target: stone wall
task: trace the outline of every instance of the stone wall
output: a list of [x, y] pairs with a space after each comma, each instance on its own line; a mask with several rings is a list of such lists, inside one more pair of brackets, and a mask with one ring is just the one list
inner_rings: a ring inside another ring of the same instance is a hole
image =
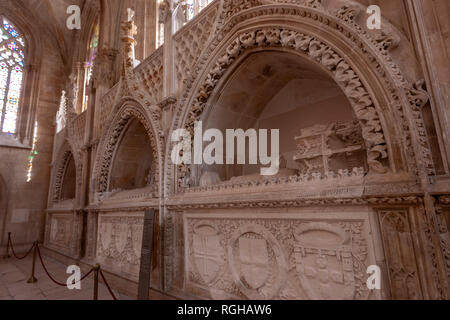
[[[30, 159], [34, 130], [28, 130], [13, 147], [0, 143], [0, 174], [4, 187], [1, 198], [1, 207], [6, 210], [0, 213], [0, 247], [4, 248], [7, 241], [7, 233], [11, 232], [15, 243], [20, 251], [36, 240], [43, 240], [45, 216], [45, 212], [47, 205], [48, 186], [50, 182], [51, 165], [55, 130], [55, 117], [59, 102], [58, 92], [61, 92], [61, 78], [64, 77], [63, 62], [54, 37], [43, 24], [42, 20], [35, 12], [26, 10], [15, 10], [15, 1], [5, 1], [0, 6], [0, 11], [7, 13], [10, 20], [26, 34], [29, 56], [27, 57], [28, 65], [26, 65], [28, 75], [24, 83], [23, 100], [27, 102], [21, 105], [19, 128], [34, 128], [36, 122], [36, 141], [35, 150], [37, 154], [33, 161], [33, 168], [29, 183], [27, 177]], [[35, 101], [32, 97], [39, 97]]]

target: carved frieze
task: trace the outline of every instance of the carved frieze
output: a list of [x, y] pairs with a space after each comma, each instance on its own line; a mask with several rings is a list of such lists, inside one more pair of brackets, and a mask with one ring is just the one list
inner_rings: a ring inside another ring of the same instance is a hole
[[186, 241], [188, 247], [186, 254], [188, 288], [202, 288], [207, 292], [212, 292], [209, 298], [220, 299], [226, 298], [263, 299], [366, 299], [370, 296], [365, 283], [368, 257], [364, 220], [354, 220], [343, 222], [325, 219], [311, 221], [307, 219], [281, 218], [266, 218], [252, 219], [227, 217], [227, 218], [216, 217], [209, 219], [205, 216], [194, 215], [185, 219]]

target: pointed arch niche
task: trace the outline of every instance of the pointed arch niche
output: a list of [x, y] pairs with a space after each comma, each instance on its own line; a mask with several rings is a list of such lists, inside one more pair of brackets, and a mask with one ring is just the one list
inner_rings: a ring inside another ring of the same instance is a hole
[[70, 150], [67, 150], [62, 153], [62, 156], [58, 162], [58, 167], [55, 178], [53, 201], [56, 202], [74, 201], [76, 197], [77, 187], [77, 169], [74, 156]]
[[154, 163], [152, 147], [145, 128], [139, 120], [133, 117], [129, 121], [117, 145], [112, 164], [109, 182], [109, 191], [115, 191], [139, 189], [144, 188], [153, 183], [154, 169]]
[[[366, 149], [360, 125], [354, 109], [343, 91], [327, 72], [317, 65], [294, 54], [278, 50], [265, 50], [248, 54], [231, 73], [211, 98], [210, 106], [203, 118], [203, 129], [219, 129], [226, 138], [226, 129], [257, 129], [280, 129], [280, 146], [281, 166], [278, 176], [289, 176], [301, 174], [338, 174], [341, 170], [368, 172]], [[196, 180], [203, 186], [217, 182], [230, 180], [238, 182], [265, 178], [259, 174], [261, 165], [249, 165], [249, 140], [247, 140], [246, 157], [246, 165], [237, 164], [237, 150], [235, 146], [235, 165], [203, 165], [196, 169]]]
[[147, 197], [157, 197], [157, 193], [159, 189], [160, 178], [157, 142], [151, 121], [146, 112], [137, 102], [124, 100], [119, 102], [113, 116], [108, 120], [106, 126], [109, 129], [105, 131], [98, 148], [94, 173], [95, 179], [93, 188], [98, 196], [100, 196], [99, 200], [105, 197], [113, 196], [122, 191], [127, 194], [135, 190], [146, 190], [141, 194]]

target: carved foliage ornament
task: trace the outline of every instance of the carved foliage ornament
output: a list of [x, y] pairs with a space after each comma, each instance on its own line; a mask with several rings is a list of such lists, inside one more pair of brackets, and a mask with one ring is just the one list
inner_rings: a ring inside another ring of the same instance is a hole
[[348, 63], [335, 51], [326, 44], [314, 37], [296, 31], [283, 28], [263, 28], [240, 34], [228, 47], [210, 71], [195, 98], [186, 123], [186, 130], [193, 132], [194, 122], [199, 120], [214, 89], [226, 71], [233, 63], [239, 57], [247, 50], [259, 47], [277, 47], [288, 48], [304, 54], [326, 68], [331, 74], [349, 99], [362, 128], [362, 133], [366, 144], [368, 163], [371, 170], [377, 173], [384, 173], [388, 170], [382, 162], [388, 158], [387, 145], [378, 113], [371, 97], [359, 77]]
[[422, 109], [426, 106], [429, 101], [429, 96], [428, 92], [424, 88], [425, 80], [419, 80], [413, 84], [411, 88], [405, 88], [407, 92], [409, 101], [411, 105], [412, 109], [412, 115], [416, 124], [416, 127], [418, 131], [418, 138], [421, 149], [422, 149], [424, 165], [428, 175], [436, 175], [434, 164], [430, 150], [428, 136], [425, 124], [422, 115]]

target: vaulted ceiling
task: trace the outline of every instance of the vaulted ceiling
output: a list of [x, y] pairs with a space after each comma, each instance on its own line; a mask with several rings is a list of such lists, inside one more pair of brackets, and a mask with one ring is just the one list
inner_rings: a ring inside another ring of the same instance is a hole
[[67, 19], [71, 16], [67, 12], [67, 8], [72, 5], [77, 5], [80, 7], [82, 14], [86, 6], [89, 2], [100, 1], [98, 0], [1, 0], [2, 4], [0, 6], [0, 12], [4, 6], [4, 10], [13, 10], [19, 12], [26, 10], [29, 16], [32, 16], [36, 21], [33, 25], [38, 28], [40, 35], [44, 34], [45, 37], [51, 37], [59, 50], [62, 60], [66, 66], [71, 62], [70, 58], [70, 53], [73, 52], [77, 31], [68, 29], [66, 25]]

